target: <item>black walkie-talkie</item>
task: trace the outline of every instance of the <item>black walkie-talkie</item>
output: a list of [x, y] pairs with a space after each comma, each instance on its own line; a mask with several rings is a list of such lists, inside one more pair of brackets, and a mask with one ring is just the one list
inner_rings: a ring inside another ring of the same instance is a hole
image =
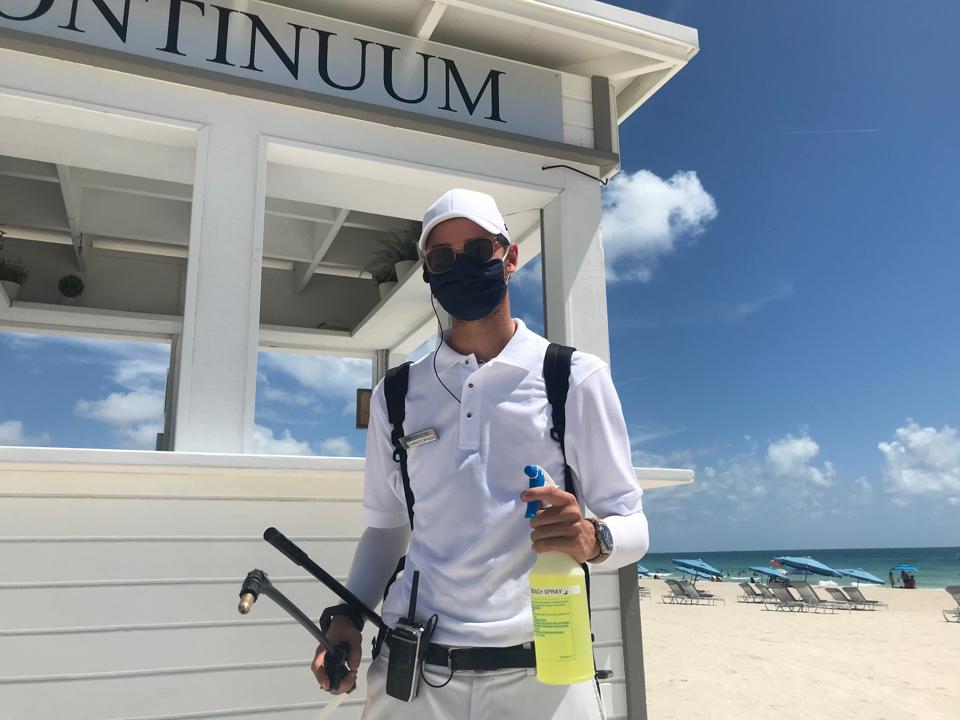
[[408, 702], [413, 700], [417, 695], [423, 662], [431, 632], [421, 623], [416, 620], [416, 607], [419, 578], [419, 571], [414, 571], [413, 575], [408, 617], [399, 619], [396, 626], [391, 629], [386, 639], [389, 651], [386, 685], [386, 693], [395, 698]]

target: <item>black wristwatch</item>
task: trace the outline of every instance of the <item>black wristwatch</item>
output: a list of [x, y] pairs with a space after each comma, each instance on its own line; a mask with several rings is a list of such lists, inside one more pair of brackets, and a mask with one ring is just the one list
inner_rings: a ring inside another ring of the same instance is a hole
[[612, 553], [614, 543], [612, 534], [609, 528], [603, 521], [592, 518], [585, 518], [594, 525], [596, 539], [598, 544], [599, 550], [598, 554], [592, 558], [587, 559], [590, 562], [602, 562], [608, 558]]

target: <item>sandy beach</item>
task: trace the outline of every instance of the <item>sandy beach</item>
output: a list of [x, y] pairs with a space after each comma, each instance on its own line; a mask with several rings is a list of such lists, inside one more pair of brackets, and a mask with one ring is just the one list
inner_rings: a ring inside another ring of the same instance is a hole
[[851, 717], [860, 720], [957, 720], [960, 716], [960, 625], [945, 622], [940, 611], [955, 604], [944, 590], [901, 590], [863, 586], [865, 597], [885, 601], [890, 609], [824, 614], [779, 612], [736, 601], [740, 590], [736, 583], [698, 582], [698, 586], [726, 599], [726, 605], [700, 606], [662, 604], [660, 597], [668, 592], [664, 582], [645, 579], [640, 583], [651, 591], [651, 598], [641, 600], [649, 717], [664, 720], [698, 718], [729, 720], [749, 718]]

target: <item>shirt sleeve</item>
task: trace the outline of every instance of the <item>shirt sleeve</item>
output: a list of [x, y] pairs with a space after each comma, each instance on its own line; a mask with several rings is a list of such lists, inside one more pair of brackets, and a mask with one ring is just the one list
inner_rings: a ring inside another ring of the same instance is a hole
[[607, 363], [602, 363], [569, 391], [566, 406], [565, 444], [567, 459], [576, 476], [585, 505], [608, 525], [614, 540], [614, 552], [601, 564], [613, 567], [622, 567], [641, 559], [649, 547], [649, 531], [642, 505], [643, 492], [633, 470], [631, 446], [620, 402]]
[[382, 380], [372, 392], [370, 404], [370, 417], [366, 435], [363, 506], [363, 517], [367, 527], [390, 528], [408, 524], [409, 520], [403, 491], [399, 464], [393, 460], [393, 447], [390, 437], [390, 426], [387, 418], [383, 388]]

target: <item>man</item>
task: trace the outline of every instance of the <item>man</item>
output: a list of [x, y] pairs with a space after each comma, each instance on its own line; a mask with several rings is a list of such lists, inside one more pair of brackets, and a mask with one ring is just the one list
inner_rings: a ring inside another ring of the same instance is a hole
[[[566, 686], [540, 684], [532, 664], [533, 628], [527, 575], [540, 551], [565, 551], [579, 563], [590, 561], [615, 568], [634, 564], [647, 551], [648, 531], [641, 504], [642, 491], [633, 473], [628, 432], [606, 362], [586, 352], [573, 353], [566, 404], [565, 452], [576, 479], [577, 497], [563, 490], [563, 452], [550, 433], [552, 422], [542, 371], [547, 341], [510, 316], [508, 282], [518, 268], [518, 251], [492, 196], [456, 187], [439, 198], [424, 215], [420, 245], [431, 293], [452, 318], [436, 350], [410, 366], [405, 406], [404, 433], [434, 429], [437, 439], [408, 450], [407, 469], [414, 502], [412, 516], [392, 441], [382, 381], [372, 392], [363, 504], [365, 524], [346, 586], [371, 607], [376, 607], [400, 557], [406, 554], [406, 567], [385, 598], [381, 616], [391, 628], [407, 612], [414, 570], [420, 571], [417, 620], [437, 619], [432, 642], [444, 648], [484, 648], [485, 669], [452, 669], [425, 663], [418, 696], [408, 703], [384, 694], [389, 649], [385, 642], [368, 669], [365, 720], [512, 718], [588, 720], [605, 716], [595, 681]], [[330, 620], [329, 640], [351, 643], [350, 672], [340, 690], [353, 688], [360, 659], [362, 619], [339, 613]], [[541, 464], [561, 487], [528, 489], [523, 466]], [[311, 667], [321, 686], [328, 689], [321, 647]], [[523, 519], [526, 502], [539, 500], [549, 505], [529, 521]], [[585, 519], [581, 500], [601, 519], [598, 523]]]

